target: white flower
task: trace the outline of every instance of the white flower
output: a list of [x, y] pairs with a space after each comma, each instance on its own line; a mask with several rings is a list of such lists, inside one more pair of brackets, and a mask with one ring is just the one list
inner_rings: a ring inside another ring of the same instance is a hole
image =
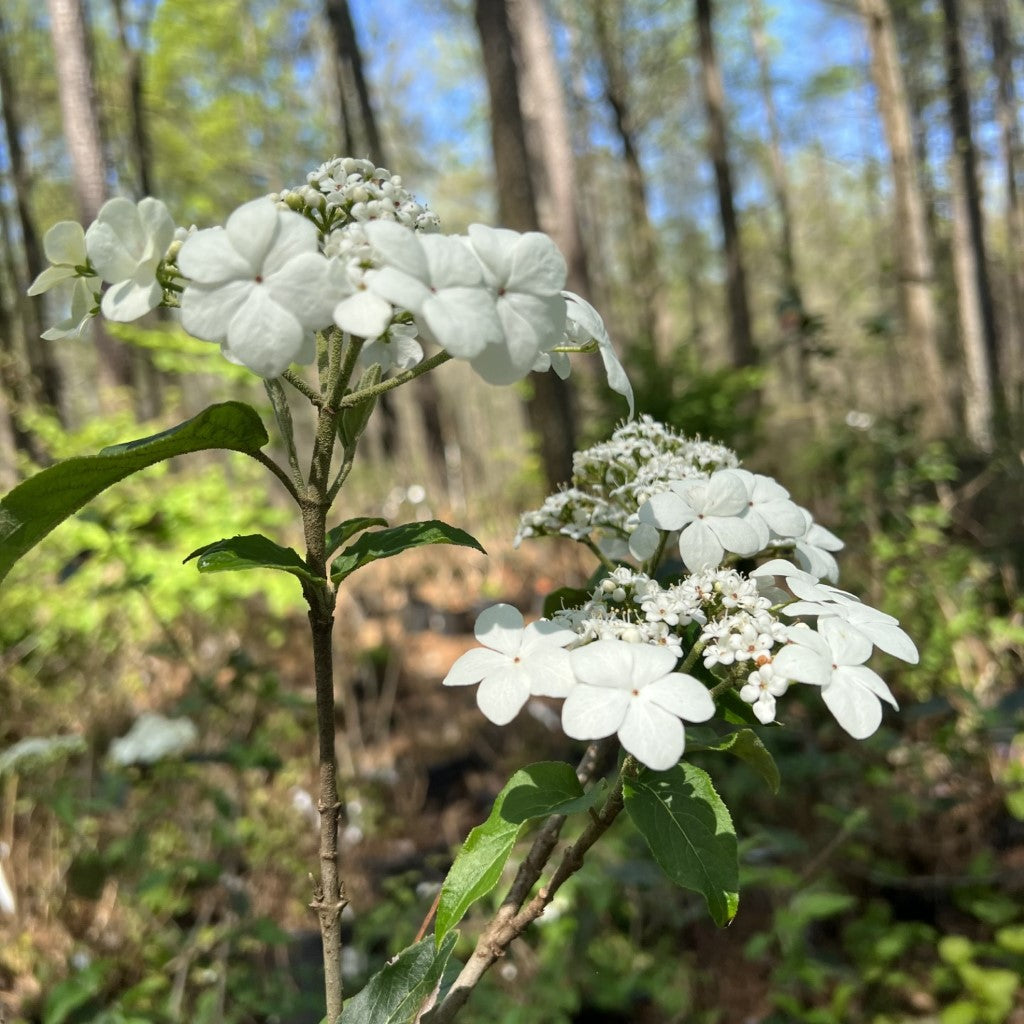
[[382, 267], [366, 272], [366, 283], [373, 294], [414, 314], [436, 341], [452, 355], [471, 361], [489, 345], [503, 342], [503, 332], [494, 297], [484, 284], [480, 262], [460, 239], [437, 235], [420, 235], [396, 222], [378, 221], [365, 224], [366, 234]]
[[163, 298], [163, 289], [156, 277], [157, 270], [175, 236], [175, 226], [165, 204], [148, 196], [136, 204], [125, 198], [113, 198], [103, 205], [95, 221], [84, 234], [89, 257], [99, 276], [111, 285], [103, 296], [101, 307], [105, 316], [112, 321], [128, 322], [139, 318], [157, 307]]
[[641, 762], [654, 770], [665, 770], [677, 763], [685, 750], [685, 733], [681, 719], [694, 722], [707, 721], [714, 713], [714, 703], [707, 689], [693, 676], [671, 671], [677, 663], [677, 656], [665, 647], [630, 643], [620, 640], [599, 640], [571, 652], [572, 669], [578, 682], [568, 694], [562, 710], [562, 724], [567, 736], [578, 739], [599, 739], [616, 733], [624, 748]]
[[720, 565], [726, 550], [746, 557], [760, 550], [758, 533], [744, 518], [749, 503], [746, 483], [735, 471], [726, 469], [715, 472], [708, 480], [692, 479], [670, 482], [671, 491], [655, 495], [639, 509], [640, 522], [650, 523], [663, 530], [681, 530], [679, 545], [681, 557], [688, 568], [693, 571]]
[[787, 679], [821, 686], [823, 700], [841, 726], [855, 738], [864, 739], [876, 731], [882, 719], [881, 700], [899, 708], [886, 683], [874, 672], [863, 665], [873, 649], [871, 641], [837, 617], [819, 618], [817, 633], [803, 623], [790, 627], [789, 634], [791, 642], [773, 656], [773, 670]]
[[88, 258], [85, 241], [85, 231], [77, 221], [63, 221], [55, 224], [46, 232], [43, 241], [44, 253], [52, 265], [40, 273], [28, 288], [27, 295], [32, 296], [45, 293], [61, 282], [78, 277], [78, 268], [87, 264]]
[[844, 547], [844, 542], [825, 528], [814, 522], [810, 513], [801, 509], [805, 522], [805, 531], [796, 538], [795, 547], [796, 556], [802, 567], [820, 579], [837, 580], [839, 575], [838, 565], [831, 552], [838, 551]]
[[786, 606], [783, 610], [787, 616], [810, 616], [823, 617], [834, 616], [841, 619], [854, 631], [863, 635], [877, 648], [911, 664], [916, 664], [920, 658], [917, 648], [907, 633], [901, 629], [896, 618], [862, 603], [854, 596], [837, 588], [822, 584], [812, 584], [797, 578], [786, 580], [794, 594], [801, 599]]
[[566, 301], [566, 336], [571, 344], [583, 346], [592, 342], [597, 344], [611, 390], [626, 397], [629, 408], [629, 419], [633, 418], [635, 408], [633, 390], [601, 317], [595, 308], [580, 296], [567, 290], [562, 292]]
[[497, 295], [495, 303], [504, 336], [501, 343], [486, 346], [471, 362], [477, 373], [490, 383], [499, 385], [510, 384], [526, 376], [533, 367], [539, 355], [562, 341], [566, 320], [566, 304], [560, 293], [566, 278], [566, 263], [552, 240], [540, 232], [520, 233], [506, 229], [496, 229], [475, 223], [468, 228], [468, 243], [482, 266], [484, 283]]
[[788, 690], [789, 681], [777, 673], [770, 659], [749, 674], [747, 683], [740, 690], [740, 697], [752, 706], [753, 713], [762, 724], [768, 724], [774, 721], [776, 716], [776, 699]]
[[475, 622], [475, 635], [484, 647], [470, 650], [458, 658], [443, 681], [443, 685], [458, 686], [480, 684], [476, 695], [479, 708], [488, 720], [503, 726], [513, 720], [531, 695], [557, 697], [565, 697], [575, 682], [566, 645], [579, 639], [577, 634], [544, 619], [524, 627], [522, 615], [511, 605], [500, 604], [483, 611]]
[[399, 324], [390, 327], [386, 332], [366, 343], [359, 352], [358, 363], [360, 367], [365, 368], [375, 363], [380, 365], [385, 374], [393, 367], [399, 370], [409, 369], [418, 364], [423, 358], [423, 349], [416, 340], [417, 332], [415, 326]]
[[80, 277], [69, 281], [62, 282], [56, 286], [60, 292], [70, 288], [70, 310], [68, 316], [44, 332], [40, 337], [49, 341], [80, 337], [86, 326], [94, 315], [99, 299], [100, 280], [95, 277]]
[[764, 550], [772, 536], [787, 538], [801, 536], [805, 531], [805, 523], [802, 509], [789, 499], [789, 492], [772, 478], [740, 469], [730, 471], [742, 477], [748, 491], [749, 499], [746, 521], [757, 531], [760, 549]]
[[186, 240], [178, 256], [178, 267], [190, 280], [181, 298], [182, 327], [197, 338], [219, 343], [226, 357], [267, 378], [278, 376], [294, 361], [313, 358], [312, 331], [330, 323], [339, 288], [330, 264], [319, 252], [316, 226], [298, 214], [278, 208], [266, 197], [242, 205], [229, 218], [225, 227], [200, 231]]

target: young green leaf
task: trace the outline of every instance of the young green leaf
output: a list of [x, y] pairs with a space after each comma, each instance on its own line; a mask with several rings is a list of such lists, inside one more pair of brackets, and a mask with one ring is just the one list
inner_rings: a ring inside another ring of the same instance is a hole
[[730, 923], [738, 908], [738, 856], [736, 835], [728, 810], [715, 790], [707, 773], [685, 762], [667, 771], [657, 772], [644, 769], [634, 778], [624, 780], [625, 805], [631, 819], [645, 839], [656, 861], [671, 880], [679, 886], [703, 894], [715, 923], [721, 926]]
[[740, 729], [716, 740], [694, 742], [691, 738], [691, 730], [687, 728], [687, 750], [692, 753], [703, 750], [727, 752], [745, 761], [758, 772], [769, 786], [773, 794], [777, 794], [780, 786], [780, 773], [774, 758], [754, 731], [748, 728]]
[[357, 533], [372, 526], [387, 526], [387, 520], [379, 517], [357, 517], [343, 522], [329, 530], [326, 536], [326, 544], [325, 549], [326, 557], [330, 557], [339, 547]]
[[360, 538], [344, 550], [331, 565], [332, 582], [339, 583], [356, 570], [374, 561], [396, 555], [406, 550], [432, 544], [448, 544], [469, 547], [486, 554], [482, 546], [468, 533], [439, 521], [432, 520], [423, 522], [411, 523], [363, 534]]
[[428, 938], [408, 947], [369, 980], [360, 992], [346, 1001], [337, 1024], [413, 1024], [439, 984], [457, 939], [457, 933], [451, 933], [435, 948], [434, 942]]
[[49, 467], [19, 484], [0, 501], [0, 581], [4, 578], [16, 562], [58, 525], [79, 510], [105, 489], [134, 473], [175, 456], [202, 450], [225, 449], [253, 455], [270, 440], [259, 416], [248, 404], [228, 402], [209, 407], [191, 419], [159, 434], [103, 449], [98, 455], [71, 458]]
[[305, 562], [294, 549], [282, 546], [259, 534], [254, 534], [224, 539], [204, 546], [194, 551], [184, 559], [185, 563], [194, 558], [198, 559], [197, 568], [202, 573], [268, 568], [287, 572], [306, 582], [326, 582], [312, 574]]
[[497, 883], [518, 837], [523, 823], [531, 818], [559, 812], [559, 808], [586, 798], [571, 766], [561, 762], [540, 762], [517, 771], [498, 795], [487, 820], [472, 830], [455, 860], [443, 884], [435, 922], [435, 939], [439, 942], [457, 925], [471, 905], [489, 892]]

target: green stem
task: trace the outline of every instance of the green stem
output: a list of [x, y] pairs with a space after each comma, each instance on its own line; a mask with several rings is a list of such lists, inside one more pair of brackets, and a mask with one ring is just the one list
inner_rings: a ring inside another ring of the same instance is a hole
[[371, 387], [349, 393], [341, 401], [342, 408], [358, 404], [369, 398], [375, 397], [402, 385], [428, 372], [453, 358], [448, 352], [443, 351], [425, 360], [414, 367]]
[[687, 654], [677, 671], [684, 673], [688, 673], [695, 663], [706, 645], [706, 641], [697, 641]]
[[285, 392], [278, 379], [264, 380], [264, 386], [271, 403], [279, 429], [285, 444], [293, 480], [298, 490], [304, 488], [305, 484], [299, 465], [294, 439], [294, 432], [290, 407]]
[[588, 537], [582, 541], [608, 571], [611, 572], [617, 568], [616, 564], [603, 554], [595, 543]]
[[299, 375], [287, 368], [280, 377], [289, 383], [315, 406], [319, 408], [323, 403], [323, 397]]
[[280, 466], [261, 451], [247, 452], [249, 456], [272, 472], [280, 481], [296, 503], [301, 505], [301, 495], [295, 484], [281, 468]]

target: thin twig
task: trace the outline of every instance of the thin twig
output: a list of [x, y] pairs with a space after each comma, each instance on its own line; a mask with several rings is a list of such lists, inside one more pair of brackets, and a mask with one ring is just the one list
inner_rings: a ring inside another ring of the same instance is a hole
[[319, 409], [324, 403], [324, 397], [310, 385], [299, 375], [287, 368], [281, 375], [281, 378], [289, 383], [315, 406]]
[[281, 482], [296, 503], [301, 503], [300, 495], [293, 482], [277, 463], [260, 451], [255, 451], [245, 453], [271, 471]]

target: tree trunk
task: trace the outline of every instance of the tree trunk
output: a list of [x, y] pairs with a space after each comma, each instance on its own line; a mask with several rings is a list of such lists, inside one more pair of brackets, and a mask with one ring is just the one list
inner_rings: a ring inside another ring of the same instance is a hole
[[764, 23], [764, 12], [761, 0], [750, 0], [750, 22], [752, 43], [758, 67], [759, 81], [769, 133], [769, 164], [772, 188], [779, 214], [779, 251], [782, 268], [782, 293], [779, 305], [779, 320], [786, 346], [794, 353], [796, 391], [798, 399], [804, 401], [809, 397], [810, 386], [807, 344], [809, 319], [805, 311], [796, 265], [793, 218], [788, 177], [782, 151], [781, 133], [774, 99]]
[[[518, 231], [538, 231], [540, 227], [531, 178], [523, 171], [535, 157], [528, 149], [519, 93], [519, 83], [514, 43], [505, 0], [475, 0], [475, 18], [481, 44], [490, 102], [491, 137], [501, 224]], [[575, 440], [575, 426], [572, 394], [567, 382], [549, 372], [531, 376], [533, 391], [527, 407], [531, 427], [537, 436], [548, 485], [555, 488], [570, 478]]]
[[952, 401], [939, 345], [933, 291], [933, 262], [926, 229], [924, 207], [918, 178], [906, 91], [898, 57], [891, 13], [887, 0], [859, 0], [860, 10], [867, 23], [873, 77], [891, 161], [895, 207], [895, 243], [902, 311], [911, 352], [910, 360], [920, 365], [920, 397], [923, 407], [923, 428], [931, 435], [950, 433], [954, 421]]
[[964, 334], [965, 362], [973, 369], [967, 414], [968, 433], [972, 441], [984, 450], [991, 450], [994, 439], [1005, 426], [1005, 405], [1002, 395], [994, 311], [988, 276], [980, 193], [972, 131], [964, 52], [962, 47], [957, 0], [942, 0], [947, 85], [955, 169], [954, 188], [959, 194], [967, 229], [954, 234], [955, 262], [969, 268], [969, 272], [957, 276], [958, 294], [962, 309], [976, 310], [977, 329]]
[[[86, 29], [80, 0], [47, 0], [55, 60], [64, 135], [71, 159], [74, 189], [82, 222], [87, 225], [93, 221], [106, 196], [106, 171], [103, 156], [96, 98], [88, 56]], [[93, 324], [101, 377], [106, 385], [130, 385], [132, 378], [130, 362], [124, 347], [116, 342], [102, 329], [102, 319]]]
[[[383, 149], [364, 71], [361, 53], [347, 0], [324, 0], [324, 12], [335, 48], [344, 136], [349, 155], [366, 157], [380, 166], [384, 161]], [[358, 137], [351, 127], [353, 99], [358, 106], [361, 131]], [[357, 153], [352, 152], [354, 145], [365, 147]]]
[[708, 147], [714, 167], [726, 262], [730, 362], [735, 367], [753, 366], [757, 361], [757, 353], [754, 347], [741, 242], [734, 205], [731, 171], [728, 156], [723, 84], [713, 42], [711, 0], [696, 0], [696, 10], [703, 89], [708, 123]]
[[647, 182], [640, 158], [638, 133], [619, 42], [613, 35], [613, 19], [620, 21], [622, 5], [604, 0], [591, 0], [591, 12], [602, 73], [605, 97], [613, 115], [615, 129], [621, 144], [626, 176], [626, 189], [630, 215], [629, 249], [632, 267], [630, 286], [637, 331], [650, 348], [655, 366], [665, 365], [671, 353], [671, 339], [668, 324], [658, 239], [649, 211]]
[[[10, 72], [12, 66], [7, 29], [0, 11], [0, 108], [9, 163], [10, 179], [21, 237], [25, 274], [19, 273], [14, 251], [10, 250], [11, 283], [15, 293], [13, 308], [18, 311], [23, 329], [25, 352], [31, 372], [31, 383], [27, 396], [42, 400], [52, 408], [62, 422], [66, 424], [62, 377], [50, 344], [39, 339], [43, 329], [38, 313], [39, 303], [25, 295], [29, 284], [45, 267], [46, 263], [30, 207], [31, 183], [21, 144], [21, 126], [15, 82]], [[14, 327], [13, 317], [4, 329], [12, 335]]]
[[1024, 379], [1024, 211], [1017, 183], [1017, 177], [1021, 162], [1021, 138], [1018, 119], [1018, 104], [1013, 74], [1010, 14], [1005, 0], [985, 0], [996, 82], [996, 112], [999, 125], [1006, 193], [1007, 269], [1007, 295], [1005, 325], [1004, 361], [1007, 381], [1013, 384], [1015, 405], [1020, 408], [1023, 396], [1019, 393]]
[[543, 230], [553, 238], [566, 259], [568, 270], [567, 288], [586, 298], [592, 297], [579, 211], [579, 197], [570, 127], [562, 81], [544, 8], [540, 0], [508, 0], [509, 19], [517, 51], [521, 54], [520, 95], [529, 150], [541, 155], [541, 160], [530, 165], [539, 218]]

